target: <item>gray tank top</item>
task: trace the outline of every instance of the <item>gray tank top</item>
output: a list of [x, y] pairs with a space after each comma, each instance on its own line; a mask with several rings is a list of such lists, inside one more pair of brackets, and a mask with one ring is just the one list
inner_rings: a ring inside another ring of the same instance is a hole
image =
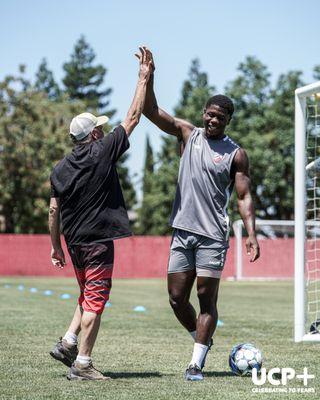
[[207, 138], [203, 128], [195, 128], [190, 135], [180, 162], [179, 175], [175, 199], [170, 219], [170, 223], [172, 227], [196, 233], [213, 239], [227, 245], [229, 236], [229, 221], [227, 209], [234, 182], [230, 176], [230, 172], [233, 159], [239, 147], [227, 135], [222, 139], [216, 140]]

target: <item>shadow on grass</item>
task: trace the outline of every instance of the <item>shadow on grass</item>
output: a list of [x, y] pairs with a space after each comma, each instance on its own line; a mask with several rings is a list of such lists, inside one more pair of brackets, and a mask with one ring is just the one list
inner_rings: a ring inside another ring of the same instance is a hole
[[115, 372], [103, 371], [103, 374], [112, 378], [113, 379], [121, 379], [140, 378], [161, 378], [162, 374], [158, 372]]
[[238, 376], [236, 375], [230, 371], [205, 371], [204, 374], [205, 376], [212, 377], [232, 377], [241, 378]]

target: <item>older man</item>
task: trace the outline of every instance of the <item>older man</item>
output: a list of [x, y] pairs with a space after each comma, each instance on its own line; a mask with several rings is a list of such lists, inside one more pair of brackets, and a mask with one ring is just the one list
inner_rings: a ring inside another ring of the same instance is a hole
[[[126, 118], [113, 132], [105, 137], [102, 127], [109, 119], [105, 116], [96, 117], [89, 113], [82, 113], [73, 119], [70, 126], [70, 135], [75, 145], [72, 153], [67, 155], [55, 166], [51, 175], [52, 189], [49, 216], [49, 226], [52, 245], [51, 258], [55, 267], [62, 268], [66, 263], [60, 240], [60, 214], [62, 221], [63, 231], [80, 289], [80, 294], [74, 316], [66, 333], [54, 347], [50, 355], [71, 368], [67, 376], [71, 380], [104, 380], [108, 378], [93, 367], [91, 357], [92, 350], [99, 330], [101, 316], [110, 293], [114, 254], [113, 240], [131, 235], [127, 213], [115, 165], [120, 156], [129, 148], [128, 138], [139, 121], [144, 106], [147, 84], [151, 71], [151, 64], [146, 55], [146, 49], [141, 47], [139, 77], [134, 97]], [[77, 345], [77, 338], [81, 330], [81, 339], [79, 351]]]

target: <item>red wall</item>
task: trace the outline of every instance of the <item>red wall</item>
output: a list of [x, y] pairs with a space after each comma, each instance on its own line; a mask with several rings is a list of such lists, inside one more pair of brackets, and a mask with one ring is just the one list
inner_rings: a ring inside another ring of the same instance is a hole
[[[67, 251], [67, 266], [62, 270], [57, 270], [51, 265], [50, 254], [50, 239], [48, 235], [14, 235], [0, 234], [0, 275], [63, 276], [73, 276], [73, 269]], [[115, 259], [114, 278], [149, 278], [166, 277], [166, 272], [170, 242], [170, 237], [137, 236], [115, 241]], [[294, 254], [293, 249], [293, 239], [281, 239], [273, 240], [260, 240], [261, 257], [256, 263], [250, 263], [245, 253], [243, 257], [243, 277], [270, 277], [289, 278], [293, 277]], [[234, 249], [234, 240], [232, 237], [223, 276], [224, 278], [233, 277], [235, 273]]]

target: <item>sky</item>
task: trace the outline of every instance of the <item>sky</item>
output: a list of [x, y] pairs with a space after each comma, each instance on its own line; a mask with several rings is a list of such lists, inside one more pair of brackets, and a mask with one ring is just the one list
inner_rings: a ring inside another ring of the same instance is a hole
[[[191, 59], [199, 57], [202, 70], [208, 73], [210, 83], [221, 93], [228, 82], [236, 77], [238, 64], [249, 55], [254, 55], [267, 66], [272, 75], [273, 84], [279, 75], [293, 69], [303, 71], [306, 83], [312, 83], [312, 68], [320, 62], [320, 0], [270, 0], [266, 1], [252, 0], [198, 0], [194, 1], [182, 0], [142, 1], [72, 0], [0, 0], [0, 79], [9, 74], [17, 73], [19, 63], [27, 66], [27, 77], [33, 78], [43, 57], [47, 59], [49, 67], [53, 72], [56, 80], [60, 82], [63, 75], [62, 64], [68, 60], [76, 41], [84, 35], [97, 54], [96, 62], [107, 67], [106, 86], [112, 88], [111, 107], [117, 109], [116, 120], [124, 119], [132, 99], [137, 79], [138, 64], [134, 55], [139, 45], [147, 45], [153, 52], [156, 64], [155, 89], [159, 105], [171, 114], [179, 100], [183, 82], [187, 77]], [[128, 166], [137, 189], [141, 180], [144, 160], [146, 134], [149, 134], [154, 151], [160, 151], [161, 139], [164, 134], [143, 117], [131, 136]]]

